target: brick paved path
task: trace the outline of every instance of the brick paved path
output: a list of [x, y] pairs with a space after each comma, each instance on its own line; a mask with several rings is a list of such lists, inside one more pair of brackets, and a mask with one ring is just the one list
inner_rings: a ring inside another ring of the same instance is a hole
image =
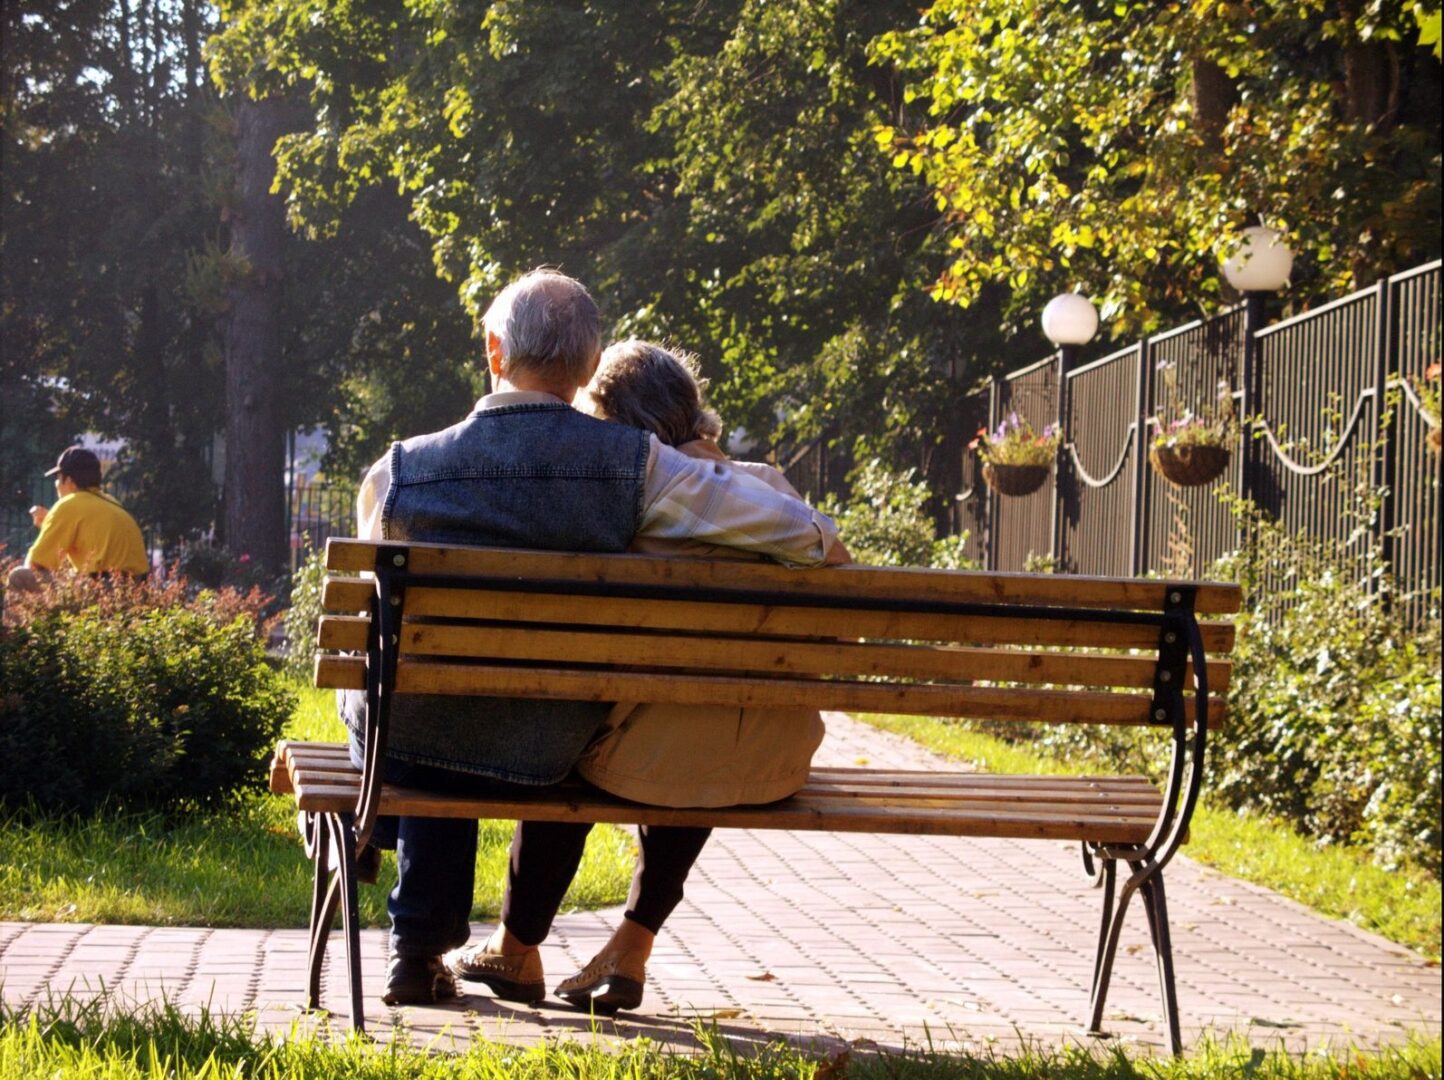
[[[524, 1043], [561, 1035], [606, 1039], [642, 1034], [685, 1046], [698, 1016], [738, 1039], [759, 1042], [785, 1036], [824, 1047], [863, 1039], [885, 1047], [1006, 1048], [1021, 1038], [1051, 1044], [1081, 1038], [1098, 914], [1098, 894], [1086, 886], [1076, 846], [1049, 842], [963, 841], [946, 838], [719, 831], [701, 858], [684, 903], [662, 935], [651, 963], [644, 1011], [598, 1025], [554, 1001], [535, 1008], [498, 1002], [479, 990], [447, 1008], [388, 1010], [378, 1002], [385, 965], [383, 932], [363, 933], [368, 1015], [378, 1033], [399, 1022], [416, 1037], [465, 1038], [473, 1032]], [[1417, 1031], [1438, 1035], [1441, 1029], [1441, 973], [1402, 948], [1342, 923], [1324, 919], [1285, 899], [1178, 858], [1167, 871], [1180, 1000], [1189, 1044], [1204, 1030], [1242, 1035], [1261, 1047], [1378, 1046]], [[98, 993], [103, 985], [128, 1001], [159, 998], [225, 1010], [256, 1009], [266, 1024], [287, 1028], [298, 1016], [306, 950], [304, 930], [255, 931], [0, 923], [0, 984], [10, 1005], [42, 1000], [47, 992]], [[1106, 1025], [1116, 1038], [1141, 1047], [1163, 1047], [1155, 971], [1141, 907], [1133, 906], [1116, 968]], [[941, 760], [908, 741], [831, 714], [820, 764], [921, 768]], [[620, 914], [616, 911], [563, 915], [542, 953], [551, 983], [589, 959]], [[344, 1010], [346, 991], [336, 935], [322, 1000]]]

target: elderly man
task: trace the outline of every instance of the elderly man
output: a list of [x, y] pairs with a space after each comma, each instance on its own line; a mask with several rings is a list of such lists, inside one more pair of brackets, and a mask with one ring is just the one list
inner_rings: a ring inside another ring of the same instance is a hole
[[[538, 270], [504, 288], [484, 316], [485, 348], [494, 387], [467, 419], [445, 430], [399, 442], [368, 472], [358, 497], [358, 532], [363, 538], [622, 553], [637, 536], [700, 540], [755, 551], [793, 564], [823, 564], [837, 541], [831, 520], [727, 464], [687, 457], [640, 430], [596, 420], [573, 409], [570, 403], [595, 370], [600, 356], [600, 316], [583, 285], [557, 272]], [[495, 699], [479, 703], [425, 695], [400, 695], [394, 700], [386, 773], [391, 782], [469, 791], [504, 791], [508, 785], [551, 785], [566, 776], [609, 711], [606, 704]], [[468, 941], [477, 833], [475, 821], [399, 818], [395, 826], [399, 881], [389, 900], [392, 958], [385, 1001], [389, 1004], [428, 1003], [457, 993], [440, 955]], [[342, 712], [352, 733], [352, 757], [361, 763], [364, 698], [354, 691], [342, 698]], [[507, 903], [526, 893], [527, 850], [514, 841]], [[494, 989], [506, 989], [505, 963], [501, 967]]]

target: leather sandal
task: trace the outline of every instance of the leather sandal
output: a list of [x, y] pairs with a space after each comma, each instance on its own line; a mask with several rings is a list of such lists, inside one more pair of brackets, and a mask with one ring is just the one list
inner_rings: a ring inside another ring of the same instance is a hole
[[457, 998], [457, 988], [453, 977], [438, 956], [425, 957], [396, 955], [392, 957], [388, 971], [387, 988], [381, 999], [386, 1005], [424, 1005]]
[[578, 1008], [606, 1015], [639, 1007], [643, 998], [645, 979], [645, 961], [634, 952], [603, 952], [598, 954], [580, 970], [559, 984], [556, 990], [557, 996]]
[[449, 971], [461, 979], [486, 985], [498, 999], [524, 1003], [535, 1003], [545, 997], [545, 982], [539, 951], [535, 949], [516, 955], [505, 955], [488, 951], [486, 943], [469, 949], [458, 949], [447, 954], [445, 960]]

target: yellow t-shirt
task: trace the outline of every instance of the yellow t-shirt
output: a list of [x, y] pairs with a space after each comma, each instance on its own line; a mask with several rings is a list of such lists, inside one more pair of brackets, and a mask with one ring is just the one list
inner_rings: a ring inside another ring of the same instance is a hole
[[80, 573], [121, 572], [142, 575], [149, 572], [150, 565], [139, 526], [127, 511], [114, 499], [95, 489], [85, 489], [62, 497], [51, 507], [42, 524], [39, 535], [27, 554], [27, 561], [33, 566], [54, 571], [65, 558]]

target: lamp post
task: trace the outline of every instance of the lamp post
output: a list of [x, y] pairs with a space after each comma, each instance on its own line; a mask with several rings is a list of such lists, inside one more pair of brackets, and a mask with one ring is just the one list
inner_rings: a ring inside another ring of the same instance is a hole
[[1062, 494], [1065, 474], [1063, 452], [1069, 441], [1068, 423], [1069, 419], [1070, 393], [1068, 374], [1075, 364], [1080, 349], [1091, 341], [1096, 334], [1099, 323], [1097, 310], [1088, 298], [1078, 293], [1065, 293], [1054, 297], [1044, 308], [1041, 321], [1044, 334], [1059, 350], [1056, 430], [1060, 433], [1051, 530], [1051, 556], [1056, 569], [1062, 557], [1061, 500], [1055, 496]]
[[1250, 418], [1257, 413], [1261, 389], [1261, 349], [1258, 336], [1265, 323], [1267, 298], [1288, 286], [1293, 264], [1293, 253], [1278, 231], [1262, 226], [1246, 227], [1221, 259], [1221, 268], [1227, 282], [1244, 296], [1245, 311], [1241, 414], [1243, 439], [1239, 480], [1240, 494], [1245, 498], [1252, 498], [1257, 471], [1257, 456]]

